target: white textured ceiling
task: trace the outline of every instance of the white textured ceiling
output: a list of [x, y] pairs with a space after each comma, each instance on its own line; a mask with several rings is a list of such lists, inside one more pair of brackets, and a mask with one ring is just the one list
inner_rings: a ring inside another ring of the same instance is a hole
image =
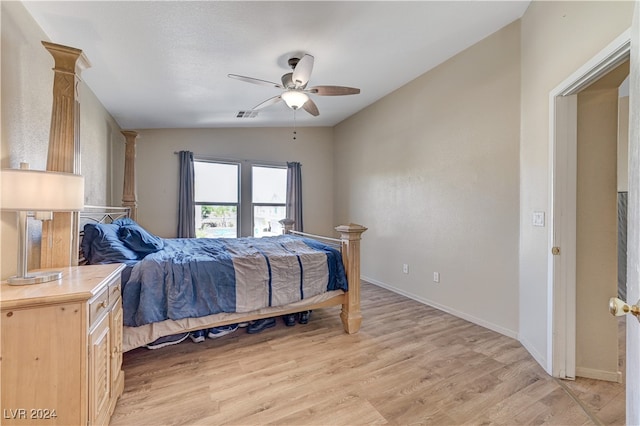
[[333, 126], [478, 41], [522, 16], [530, 1], [319, 1], [256, 1], [60, 1], [22, 2], [52, 42], [82, 49], [92, 65], [81, 76], [123, 129], [288, 126], [293, 123], [293, 112], [282, 103], [260, 110], [256, 118], [235, 118], [238, 111], [250, 109], [266, 99], [279, 94], [276, 88], [251, 84], [228, 78], [229, 73], [278, 82], [283, 74], [291, 71], [287, 64], [289, 57], [307, 53], [316, 57], [309, 85], [341, 85], [361, 88], [360, 95], [330, 97], [312, 96], [320, 111], [318, 118], [298, 110], [296, 117], [297, 126]]

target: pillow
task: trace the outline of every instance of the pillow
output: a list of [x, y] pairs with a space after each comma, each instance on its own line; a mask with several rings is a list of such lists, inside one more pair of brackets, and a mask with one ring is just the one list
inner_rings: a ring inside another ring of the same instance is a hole
[[119, 263], [132, 263], [132, 261], [138, 260], [139, 256], [119, 239], [118, 234], [119, 226], [115, 224], [87, 224], [84, 228], [84, 236], [82, 246], [85, 257], [90, 264]]
[[122, 217], [112, 222], [112, 224], [116, 225], [121, 226], [127, 225], [140, 226], [139, 224], [132, 219], [128, 217]]
[[88, 262], [91, 255], [91, 246], [93, 241], [97, 235], [97, 231], [95, 228], [96, 224], [86, 224], [83, 229], [84, 230], [82, 239], [81, 244], [81, 250], [84, 257]]
[[117, 219], [113, 224], [119, 225], [118, 235], [120, 240], [130, 249], [137, 253], [141, 257], [142, 257], [160, 250], [164, 247], [164, 243], [163, 239], [150, 233], [130, 218]]

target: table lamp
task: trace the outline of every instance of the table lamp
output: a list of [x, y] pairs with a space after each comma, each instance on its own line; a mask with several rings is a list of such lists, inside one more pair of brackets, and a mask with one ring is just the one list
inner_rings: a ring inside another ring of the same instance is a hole
[[28, 274], [28, 247], [27, 243], [28, 233], [28, 214], [42, 212], [64, 212], [79, 211], [83, 209], [84, 199], [84, 178], [79, 175], [68, 173], [33, 170], [28, 169], [28, 164], [21, 163], [21, 169], [1, 169], [1, 202], [0, 207], [2, 211], [17, 211], [18, 225], [18, 251], [17, 276], [11, 277], [7, 280], [9, 284], [14, 285], [36, 284], [61, 279], [62, 272], [32, 272]]

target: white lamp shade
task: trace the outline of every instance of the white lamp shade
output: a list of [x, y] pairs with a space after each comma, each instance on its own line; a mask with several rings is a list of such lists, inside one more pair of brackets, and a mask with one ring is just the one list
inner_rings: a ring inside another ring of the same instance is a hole
[[1, 169], [1, 209], [9, 211], [78, 211], [83, 209], [84, 203], [84, 178], [80, 175], [68, 173], [23, 169]]
[[295, 110], [301, 107], [308, 101], [309, 97], [304, 93], [300, 91], [296, 90], [289, 90], [283, 93], [282, 93], [281, 97], [289, 107]]

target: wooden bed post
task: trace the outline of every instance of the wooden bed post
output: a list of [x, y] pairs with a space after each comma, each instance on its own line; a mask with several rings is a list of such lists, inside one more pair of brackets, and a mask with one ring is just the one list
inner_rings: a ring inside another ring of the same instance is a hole
[[120, 131], [125, 137], [125, 156], [124, 173], [123, 192], [122, 205], [130, 209], [129, 215], [132, 220], [137, 220], [137, 207], [136, 192], [135, 169], [136, 141], [138, 133], [134, 131]]
[[362, 321], [362, 317], [360, 307], [360, 242], [362, 233], [366, 231], [366, 227], [356, 224], [351, 224], [347, 225], [341, 225], [335, 228], [341, 235], [343, 258], [345, 265], [349, 289], [345, 296], [345, 301], [342, 306], [341, 318], [345, 331], [350, 334], [358, 332]]
[[283, 234], [289, 234], [292, 229], [293, 231], [293, 226], [295, 221], [292, 219], [286, 218], [279, 221], [279, 222], [283, 227]]

